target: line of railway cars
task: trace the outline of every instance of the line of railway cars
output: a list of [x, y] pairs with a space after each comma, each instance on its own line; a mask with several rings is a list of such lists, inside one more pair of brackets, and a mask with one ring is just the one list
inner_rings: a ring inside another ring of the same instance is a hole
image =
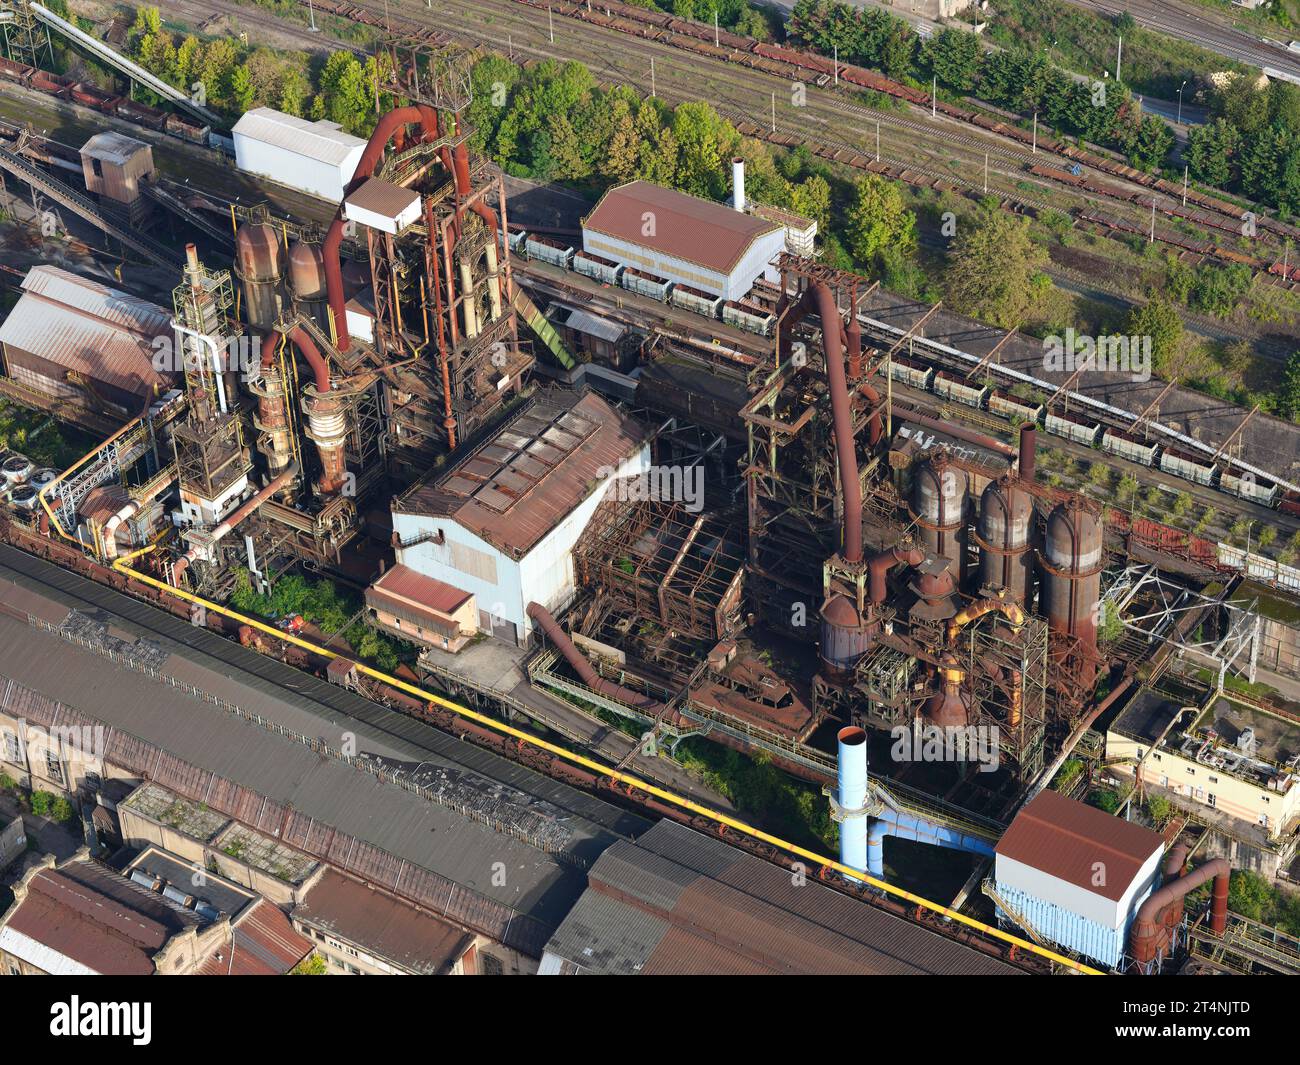
[[1048, 411], [1044, 403], [1033, 403], [1004, 390], [981, 382], [970, 383], [959, 374], [896, 355], [891, 362], [891, 377], [898, 382], [980, 410], [996, 414], [1017, 423], [1035, 423], [1049, 433], [1104, 452], [1237, 497], [1300, 517], [1300, 493], [1288, 491], [1269, 479], [1219, 465], [1165, 441], [1151, 441], [1076, 413]]
[[756, 335], [770, 337], [776, 325], [776, 316], [762, 304], [750, 300], [730, 301], [607, 259], [584, 250], [577, 249], [565, 240], [536, 233], [521, 231], [510, 235], [510, 244], [514, 253], [578, 273], [613, 287], [617, 287], [715, 319]]
[[208, 146], [212, 128], [189, 117], [168, 112], [115, 94], [91, 83], [55, 74], [5, 58], [0, 58], [0, 78], [32, 90], [74, 103], [192, 143]]

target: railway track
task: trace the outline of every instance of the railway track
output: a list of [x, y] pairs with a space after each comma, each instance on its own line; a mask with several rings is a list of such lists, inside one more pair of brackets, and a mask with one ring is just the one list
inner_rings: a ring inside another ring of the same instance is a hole
[[[731, 48], [705, 57], [673, 47], [684, 35], [664, 41], [662, 20], [696, 29], [695, 44], [706, 27], [616, 3], [554, 3], [550, 19], [542, 18], [539, 0], [428, 0], [428, 5], [324, 0], [315, 9], [376, 29], [489, 45], [523, 62], [552, 57], [583, 61], [601, 81], [635, 86], [671, 101], [706, 99], [750, 135], [779, 143], [803, 143], [822, 157], [860, 169], [870, 169], [919, 187], [946, 187], [958, 192], [996, 195], [1016, 211], [1053, 209], [1049, 197], [1062, 191], [1059, 184], [1027, 172], [1033, 159], [1067, 165], [1080, 153], [1071, 147], [1058, 154], [1046, 137], [1036, 155], [1029, 144], [1006, 138], [1012, 127], [964, 129], [941, 100], [931, 121], [863, 107], [827, 90], [827, 85], [807, 86], [806, 105], [796, 112], [778, 91], [776, 131], [764, 105], [771, 103], [774, 83], [794, 81], [816, 71], [762, 57], [762, 68], [731, 58], [744, 53], [737, 44], [750, 40], [731, 34], [719, 34]], [[1089, 205], [1091, 223], [1110, 233], [1131, 232], [1142, 226], [1153, 196], [1162, 215], [1205, 225], [1164, 190], [1131, 183], [1125, 189], [1072, 187], [1069, 200]], [[228, 0], [182, 0], [177, 10], [217, 11], [288, 34], [319, 50], [323, 40], [305, 27], [261, 14], [257, 8]], [[1214, 261], [1238, 261], [1242, 256], [1203, 240], [1193, 250]], [[1190, 239], [1173, 230], [1157, 228], [1156, 240], [1186, 249]], [[609, 25], [591, 24], [605, 7], [620, 13]], [[571, 29], [575, 17], [588, 21], [577, 38]], [[806, 53], [802, 58], [814, 66], [828, 62]], [[1042, 195], [1025, 194], [1026, 183], [1042, 190]], [[648, 22], [628, 24], [628, 11]], [[721, 83], [714, 76], [725, 64], [728, 68]], [[1225, 217], [1216, 228], [1223, 232], [1231, 228]], [[1122, 168], [1121, 181], [1138, 172]], [[812, 133], [809, 127], [822, 127], [828, 134]], [[879, 138], [879, 164], [872, 133]], [[1267, 255], [1256, 266], [1267, 269]], [[1234, 212], [1230, 224], [1241, 225]], [[550, 23], [556, 26], [552, 45]]]

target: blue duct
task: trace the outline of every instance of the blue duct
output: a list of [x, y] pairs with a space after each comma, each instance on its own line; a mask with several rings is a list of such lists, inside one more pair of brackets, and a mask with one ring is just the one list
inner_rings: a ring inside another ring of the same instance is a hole
[[884, 873], [883, 856], [883, 840], [887, 835], [912, 840], [930, 845], [946, 847], [986, 856], [994, 855], [994, 845], [980, 838], [962, 833], [910, 815], [887, 809], [881, 816], [872, 820], [867, 841], [867, 871], [872, 877], [883, 879]]

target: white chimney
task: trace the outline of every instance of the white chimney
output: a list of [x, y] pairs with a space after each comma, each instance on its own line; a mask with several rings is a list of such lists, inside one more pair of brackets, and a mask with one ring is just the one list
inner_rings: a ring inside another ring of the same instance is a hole
[[732, 159], [733, 177], [733, 206], [735, 210], [743, 212], [746, 206], [745, 191], [745, 172], [743, 159], [737, 157]]

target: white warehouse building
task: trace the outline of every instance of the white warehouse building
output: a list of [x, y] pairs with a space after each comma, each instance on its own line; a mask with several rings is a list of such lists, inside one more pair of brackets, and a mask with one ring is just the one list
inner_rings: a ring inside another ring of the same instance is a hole
[[518, 644], [526, 643], [533, 625], [526, 608], [533, 601], [555, 612], [572, 596], [575, 586], [572, 550], [613, 481], [643, 473], [651, 463], [648, 433], [638, 422], [622, 415], [597, 394], [555, 391], [542, 394], [463, 460], [394, 501], [392, 519], [398, 564], [475, 596], [480, 630]]
[[785, 226], [743, 211], [743, 191], [738, 199], [740, 210], [640, 180], [609, 189], [582, 222], [584, 250], [641, 272], [732, 301], [745, 297], [760, 276], [776, 282], [780, 277], [771, 264], [786, 247]]
[[1136, 912], [1158, 884], [1164, 841], [1160, 834], [1049, 790], [1041, 792], [1019, 812], [995, 848], [994, 890], [1000, 920], [1023, 926], [1027, 923], [1041, 937], [1110, 968], [1119, 965]]
[[335, 203], [342, 201], [346, 186], [352, 180], [367, 141], [346, 133], [335, 123], [322, 120], [311, 122], [264, 106], [245, 112], [232, 129], [238, 168]]

